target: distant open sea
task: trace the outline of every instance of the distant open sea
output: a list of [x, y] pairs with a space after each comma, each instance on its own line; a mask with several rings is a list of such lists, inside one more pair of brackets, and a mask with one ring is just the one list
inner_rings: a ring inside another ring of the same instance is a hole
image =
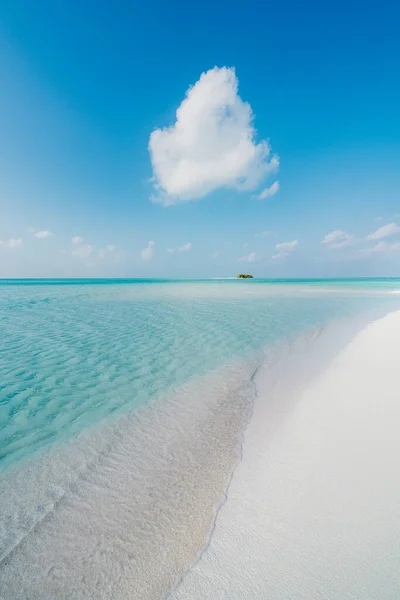
[[[92, 598], [160, 598], [173, 584], [180, 571], [187, 567], [186, 558], [163, 549], [176, 535], [187, 548], [191, 560], [208, 534], [215, 504], [219, 501], [236, 456], [238, 441], [251, 413], [253, 375], [264, 360], [299, 336], [321, 331], [329, 323], [388, 311], [400, 305], [400, 279], [270, 280], [80, 280], [1, 280], [0, 287], [0, 597], [8, 599]], [[202, 479], [210, 481], [196, 522], [194, 498], [203, 497]], [[184, 536], [189, 527], [193, 541]]]

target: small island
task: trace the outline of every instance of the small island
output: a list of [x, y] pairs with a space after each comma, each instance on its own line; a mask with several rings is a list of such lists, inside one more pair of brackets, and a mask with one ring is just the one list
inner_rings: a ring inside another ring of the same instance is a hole
[[237, 278], [249, 279], [247, 278], [255, 278], [250, 274], [239, 274], [238, 273]]

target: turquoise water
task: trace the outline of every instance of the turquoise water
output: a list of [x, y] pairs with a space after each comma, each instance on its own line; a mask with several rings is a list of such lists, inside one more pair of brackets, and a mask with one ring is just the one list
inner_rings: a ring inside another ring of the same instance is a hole
[[400, 306], [400, 280], [252, 281], [223, 280], [203, 281], [117, 280], [0, 281], [0, 598], [19, 600], [51, 598], [141, 600], [162, 599], [180, 575], [193, 563], [206, 542], [215, 519], [215, 508], [224, 496], [228, 480], [238, 459], [238, 447], [250, 415], [255, 391], [253, 377], [260, 363], [279, 364], [279, 347], [289, 348], [292, 340], [303, 333], [306, 340], [336, 320], [367, 320]]
[[387, 290], [400, 289], [400, 280], [354, 280], [220, 281], [179, 282], [158, 280], [9, 280], [0, 282], [0, 317], [2, 335], [0, 345], [0, 464], [7, 465], [49, 444], [69, 437], [120, 410], [130, 410], [191, 378], [227, 363], [235, 357], [248, 355], [281, 338], [289, 337], [333, 319], [353, 314], [378, 304], [393, 302], [395, 297], [386, 294]]

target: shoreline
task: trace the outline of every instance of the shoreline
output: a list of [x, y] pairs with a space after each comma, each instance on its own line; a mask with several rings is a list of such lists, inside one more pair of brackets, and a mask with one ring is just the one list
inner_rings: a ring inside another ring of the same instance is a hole
[[[36, 462], [5, 474], [0, 495], [1, 513], [0, 532], [14, 534], [14, 539], [3, 535], [4, 549], [0, 556], [0, 596], [24, 600], [28, 597], [70, 597], [85, 599], [96, 589], [96, 598], [119, 598], [162, 598], [182, 571], [191, 564], [206, 541], [229, 476], [238, 460], [237, 442], [247, 421], [252, 398], [252, 383], [248, 379], [257, 364], [252, 360], [220, 369], [181, 387], [178, 392], [94, 432], [62, 445]], [[14, 532], [7, 532], [6, 525], [14, 522]]]
[[[223, 496], [216, 507], [215, 517], [206, 544], [199, 552], [195, 560], [184, 572], [179, 575], [175, 584], [163, 597], [164, 600], [172, 600], [181, 598], [179, 589], [191, 572], [200, 562], [209, 549], [215, 532], [220, 511], [229, 500], [230, 488], [243, 459], [248, 431], [251, 426], [260, 397], [267, 398], [269, 402], [273, 401], [275, 388], [278, 384], [282, 389], [279, 394], [279, 404], [284, 400], [282, 407], [274, 407], [288, 409], [288, 402], [293, 400], [293, 393], [295, 388], [305, 390], [315, 378], [324, 373], [331, 363], [356, 336], [373, 322], [382, 318], [389, 313], [380, 309], [361, 313], [356, 317], [335, 320], [319, 328], [312, 328], [303, 334], [283, 342], [278, 346], [269, 349], [254, 372], [254, 381], [256, 392], [251, 408], [251, 413], [247, 422], [243, 424], [243, 429], [238, 444], [239, 459], [232, 469]], [[262, 421], [269, 428], [274, 422], [270, 413], [266, 416], [262, 415]]]
[[[72, 595], [77, 599], [86, 598], [100, 576], [102, 588], [96, 591], [98, 598], [108, 598], [111, 589], [115, 598], [130, 598], [133, 593], [137, 599], [173, 598], [207, 553], [215, 538], [221, 514], [230, 501], [231, 487], [242, 464], [253, 422], [261, 419], [252, 412], [257, 410], [259, 398], [252, 399], [252, 373], [256, 370], [255, 385], [262, 395], [272, 398], [276, 385], [284, 386], [293, 380], [292, 375], [297, 372], [298, 384], [306, 386], [372, 317], [372, 313], [356, 319], [330, 322], [322, 331], [314, 328], [307, 333], [270, 348], [261, 361], [253, 359], [242, 364], [238, 362], [202, 377], [193, 384], [184, 385], [175, 396], [152, 405], [103, 429], [89, 437], [81, 435], [72, 446], [65, 445], [60, 452], [43, 459], [42, 471], [32, 508], [43, 506], [26, 531], [29, 515], [24, 507], [19, 510], [23, 534], [0, 566], [3, 590], [11, 597], [25, 599], [29, 589], [37, 594]], [[14, 498], [19, 500], [26, 485], [23, 469], [19, 484], [14, 491]], [[73, 477], [65, 482], [59, 474], [60, 465], [70, 477], [71, 465], [75, 465]], [[42, 499], [42, 491], [50, 481], [49, 493]], [[78, 531], [68, 530], [70, 523], [78, 523]], [[282, 392], [285, 399], [290, 396], [290, 390], [285, 388]], [[35, 486], [35, 474], [29, 473], [30, 482]], [[71, 538], [69, 546], [63, 541], [65, 534]], [[72, 454], [66, 457], [65, 450], [69, 446]], [[76, 556], [75, 548], [81, 548], [81, 556]], [[275, 421], [267, 416], [271, 428]], [[51, 476], [42, 477], [47, 468]], [[102, 538], [107, 539], [107, 547], [103, 547]]]
[[[376, 386], [378, 378], [391, 370], [393, 378], [386, 391], [389, 402], [396, 381], [395, 357], [390, 368], [385, 366], [385, 352], [375, 346], [391, 343], [400, 354], [400, 310], [370, 322], [354, 335], [347, 331], [341, 332], [350, 339], [338, 353], [326, 344], [322, 336], [300, 360], [289, 360], [274, 386], [265, 370], [261, 369], [257, 376], [258, 393], [251, 422], [246, 430], [242, 460], [234, 472], [227, 499], [219, 514], [212, 540], [198, 562], [186, 573], [178, 587], [168, 596], [171, 600], [235, 598], [286, 600], [290, 597], [307, 600], [323, 598], [336, 600], [377, 597], [394, 600], [398, 589], [389, 572], [400, 559], [392, 534], [391, 556], [381, 564], [383, 574], [376, 568], [382, 550], [374, 552], [364, 539], [364, 546], [353, 542], [353, 536], [362, 537], [365, 530], [378, 541], [390, 535], [389, 528], [400, 521], [400, 484], [395, 490], [394, 498], [388, 501], [394, 514], [387, 524], [373, 527], [373, 519], [357, 522], [357, 491], [352, 488], [353, 477], [361, 479], [365, 493], [371, 493], [367, 474], [350, 473], [343, 477], [342, 472], [352, 460], [351, 426], [360, 419], [357, 402], [362, 391], [371, 403], [375, 402], [368, 387]], [[376, 423], [365, 420], [364, 431], [355, 429], [354, 445], [366, 444], [364, 460], [368, 463], [367, 450], [372, 452], [371, 463], [376, 457], [368, 445], [368, 432]], [[381, 369], [373, 382], [367, 383], [372, 371], [363, 366], [371, 363], [371, 357]], [[392, 401], [392, 417], [387, 420], [381, 414], [381, 430], [400, 414]], [[375, 466], [377, 479], [390, 461], [390, 453]], [[379, 505], [364, 506], [366, 513], [378, 511], [381, 521], [385, 520]], [[343, 429], [346, 434], [347, 454], [339, 447]], [[397, 472], [393, 463], [393, 471], [380, 486], [389, 485]], [[351, 505], [345, 515], [340, 513], [340, 502]], [[350, 413], [352, 392], [356, 407], [356, 414]], [[337, 402], [346, 411], [337, 419]], [[352, 559], [359, 567], [353, 571], [348, 564]], [[347, 386], [347, 397], [341, 387], [343, 378]], [[348, 557], [343, 565], [337, 557], [342, 555]], [[335, 536], [335, 528], [340, 530], [340, 543]], [[362, 590], [363, 578], [371, 584]], [[383, 393], [375, 408], [379, 411], [379, 402], [386, 398]], [[357, 447], [355, 452], [357, 460], [362, 449]], [[311, 357], [317, 358], [318, 366], [311, 361]], [[358, 577], [358, 573], [363, 567], [366, 572]], [[394, 430], [392, 425], [391, 432], [394, 444]], [[327, 524], [334, 525], [332, 531]]]

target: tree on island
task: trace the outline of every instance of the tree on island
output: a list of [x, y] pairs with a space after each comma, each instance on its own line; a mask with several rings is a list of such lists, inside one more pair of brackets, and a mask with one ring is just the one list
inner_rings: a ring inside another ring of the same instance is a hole
[[239, 274], [238, 273], [237, 278], [255, 278], [250, 274]]

